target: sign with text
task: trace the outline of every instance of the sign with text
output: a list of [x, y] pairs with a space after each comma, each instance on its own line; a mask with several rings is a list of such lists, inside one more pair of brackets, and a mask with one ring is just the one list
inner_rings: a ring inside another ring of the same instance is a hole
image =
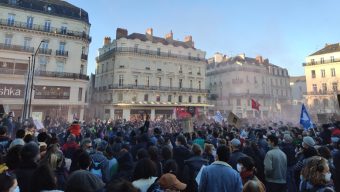
[[0, 84], [0, 98], [23, 98], [24, 96], [24, 85], [12, 84]]
[[35, 86], [35, 91], [34, 98], [37, 99], [69, 99], [70, 97], [70, 87], [54, 86], [42, 86], [38, 85], [40, 86]]

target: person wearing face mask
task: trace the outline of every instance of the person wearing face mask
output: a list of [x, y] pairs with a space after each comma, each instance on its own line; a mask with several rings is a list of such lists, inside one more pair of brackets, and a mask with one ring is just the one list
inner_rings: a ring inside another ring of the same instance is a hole
[[302, 170], [301, 173], [300, 191], [304, 191], [325, 192], [334, 192], [333, 185], [332, 187], [331, 180], [331, 175], [327, 161], [325, 158], [318, 156], [314, 156], [307, 164]]
[[242, 157], [238, 159], [237, 164], [237, 170], [240, 174], [242, 181], [243, 185], [247, 187], [250, 182], [256, 182], [256, 186], [258, 186], [258, 191], [263, 192], [267, 191], [266, 190], [264, 184], [255, 176], [256, 168], [253, 160], [251, 157], [245, 156], [247, 157]]
[[12, 174], [9, 172], [5, 172], [1, 174], [0, 175], [0, 191], [3, 192], [18, 192], [20, 191], [17, 180], [14, 174]]

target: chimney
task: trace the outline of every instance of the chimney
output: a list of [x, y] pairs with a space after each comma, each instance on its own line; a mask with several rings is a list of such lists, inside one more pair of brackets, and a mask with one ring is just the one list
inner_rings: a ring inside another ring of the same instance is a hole
[[106, 46], [110, 44], [111, 42], [111, 38], [109, 37], [105, 37], [104, 40], [104, 46]]
[[127, 29], [119, 28], [117, 28], [116, 33], [116, 39], [125, 38], [126, 38], [128, 33]]
[[153, 29], [152, 28], [148, 28], [146, 31], [146, 35], [147, 39], [152, 41], [153, 37]]
[[239, 58], [240, 57], [243, 59], [245, 59], [245, 53], [241, 53], [243, 54], [239, 54]]
[[165, 35], [165, 39], [169, 41], [169, 40], [172, 41], [173, 39], [173, 33], [171, 29], [170, 33], [169, 33]]
[[185, 36], [184, 41], [188, 46], [193, 47], [194, 47], [194, 42], [192, 41], [192, 37], [190, 34], [189, 36]]
[[261, 55], [257, 55], [259, 56], [256, 56], [256, 61], [261, 64], [263, 63], [263, 59]]
[[223, 61], [223, 57], [224, 57], [222, 54], [217, 52], [216, 54], [215, 52], [214, 59], [215, 63], [221, 63]]
[[263, 63], [268, 65], [269, 63], [269, 59], [264, 59]]

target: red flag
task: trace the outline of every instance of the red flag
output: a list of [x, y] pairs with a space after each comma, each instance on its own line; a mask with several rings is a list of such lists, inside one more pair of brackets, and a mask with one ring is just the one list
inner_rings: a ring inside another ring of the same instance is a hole
[[252, 105], [252, 109], [255, 109], [259, 111], [260, 104], [256, 101], [252, 99], [251, 98]]

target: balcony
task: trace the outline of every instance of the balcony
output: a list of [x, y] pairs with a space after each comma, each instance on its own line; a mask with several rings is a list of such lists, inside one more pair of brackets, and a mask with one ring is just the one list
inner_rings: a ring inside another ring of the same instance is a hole
[[334, 91], [326, 91], [318, 90], [320, 91], [310, 92], [304, 92], [304, 95], [334, 95], [339, 93], [340, 92], [336, 90]]
[[38, 31], [49, 33], [57, 34], [62, 35], [80, 38], [81, 39], [90, 42], [92, 41], [92, 38], [84, 32], [75, 31], [52, 27], [47, 27], [43, 25], [32, 24], [24, 22], [14, 21], [10, 21], [6, 19], [0, 19], [0, 26], [5, 26], [23, 29]]
[[[137, 85], [137, 86], [134, 84], [121, 85], [117, 84], [112, 84], [108, 86], [108, 89], [131, 89], [148, 90], [166, 91], [172, 91], [189, 92], [194, 92], [203, 93], [207, 93], [207, 90], [205, 89], [186, 88], [171, 87], [173, 88], [162, 86], [155, 86]], [[101, 89], [102, 91], [102, 88]]]
[[7, 50], [15, 51], [24, 52], [32, 53], [34, 52], [34, 48], [32, 47], [28, 47], [17, 45], [8, 44], [4, 44], [0, 43], [0, 49]]
[[303, 68], [304, 67], [306, 66], [319, 65], [333, 63], [340, 62], [340, 59], [331, 59], [327, 60], [323, 60], [322, 63], [320, 59], [320, 61], [308, 62], [302, 63]]
[[88, 59], [88, 55], [87, 54], [83, 54], [82, 52], [81, 57], [81, 59], [87, 61]]
[[40, 48], [38, 52], [39, 54], [50, 55], [52, 54], [52, 49], [44, 49]]
[[[61, 78], [74, 79], [89, 80], [89, 76], [82, 74], [74, 73], [60, 72], [42, 71], [36, 71], [34, 76], [49, 77]], [[14, 69], [6, 68], [0, 68], [0, 74], [20, 75], [23, 75], [27, 73], [27, 71], [25, 70]]]
[[152, 56], [159, 57], [172, 58], [185, 60], [198, 61], [204, 61], [205, 63], [206, 59], [205, 58], [195, 57], [190, 57], [183, 55], [176, 54], [165, 52], [151, 51], [153, 50], [135, 48], [133, 47], [117, 47], [113, 49], [112, 49], [96, 58], [98, 62], [102, 61], [108, 58], [113, 54], [122, 53], [129, 53], [141, 55], [146, 56]]
[[64, 57], [68, 57], [68, 51], [60, 50], [56, 50], [56, 56]]

